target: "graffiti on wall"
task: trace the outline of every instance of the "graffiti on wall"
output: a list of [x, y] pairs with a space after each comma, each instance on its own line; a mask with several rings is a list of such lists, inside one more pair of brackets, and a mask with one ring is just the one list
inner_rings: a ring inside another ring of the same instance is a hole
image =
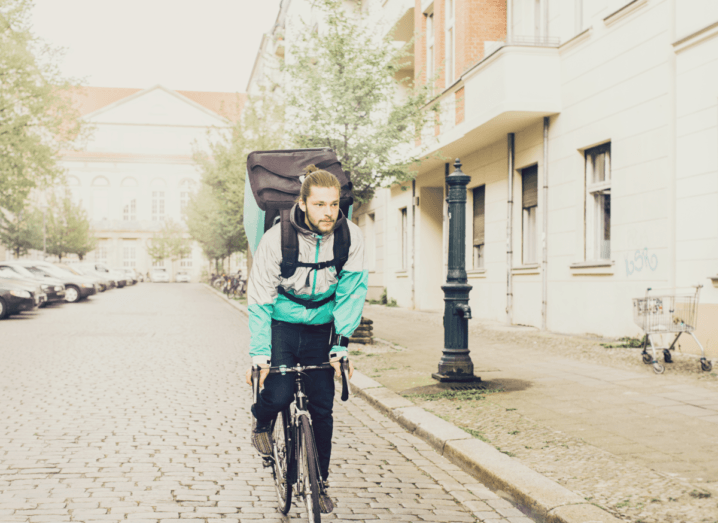
[[638, 249], [634, 252], [625, 254], [624, 259], [626, 267], [626, 273], [628, 277], [635, 273], [646, 272], [656, 272], [658, 265], [658, 256], [654, 253], [650, 254], [647, 247], [646, 247], [642, 249]]

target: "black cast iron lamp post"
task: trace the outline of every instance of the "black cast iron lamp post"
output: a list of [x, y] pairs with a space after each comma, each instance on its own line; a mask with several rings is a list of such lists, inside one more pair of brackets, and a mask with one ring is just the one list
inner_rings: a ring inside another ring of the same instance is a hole
[[461, 161], [457, 158], [454, 164], [456, 170], [445, 179], [448, 185], [449, 247], [447, 283], [442, 287], [445, 297], [444, 327], [445, 333], [443, 354], [438, 366], [438, 371], [431, 376], [441, 382], [464, 382], [481, 381], [474, 374], [474, 369], [468, 347], [468, 321], [471, 317], [471, 310], [468, 303], [471, 287], [467, 282], [467, 276], [465, 268], [466, 198], [466, 187], [471, 178], [461, 171]]

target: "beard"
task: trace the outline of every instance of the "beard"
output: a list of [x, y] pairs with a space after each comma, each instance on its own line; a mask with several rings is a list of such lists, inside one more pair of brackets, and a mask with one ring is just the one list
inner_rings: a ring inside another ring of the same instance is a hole
[[324, 235], [330, 233], [333, 229], [336, 223], [336, 220], [334, 220], [330, 223], [325, 217], [321, 222], [314, 222], [310, 216], [308, 212], [305, 215], [305, 223], [313, 233]]

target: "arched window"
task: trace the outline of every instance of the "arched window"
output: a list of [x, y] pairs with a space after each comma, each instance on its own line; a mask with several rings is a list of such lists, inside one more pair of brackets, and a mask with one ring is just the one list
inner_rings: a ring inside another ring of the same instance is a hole
[[106, 177], [98, 176], [92, 180], [92, 207], [93, 211], [92, 216], [93, 220], [97, 221], [109, 219], [109, 192], [108, 188], [110, 184]]
[[180, 184], [180, 207], [181, 213], [185, 214], [184, 213], [189, 202], [191, 194], [194, 192], [195, 181], [190, 179], [184, 179]]
[[165, 207], [166, 183], [160, 179], [156, 179], [151, 182], [152, 192], [152, 221], [164, 221], [165, 217]]
[[124, 221], [135, 221], [137, 218], [137, 180], [131, 177], [127, 177], [121, 182], [122, 190], [122, 212]]
[[69, 175], [71, 176], [67, 176], [67, 183], [69, 187], [78, 187], [81, 185], [80, 181], [77, 177], [73, 176]]

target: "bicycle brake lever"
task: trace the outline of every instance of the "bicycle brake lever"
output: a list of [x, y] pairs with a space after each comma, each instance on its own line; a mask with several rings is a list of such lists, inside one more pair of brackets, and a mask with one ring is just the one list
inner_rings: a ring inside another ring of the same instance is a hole
[[348, 398], [351, 392], [349, 382], [348, 370], [349, 368], [349, 361], [348, 357], [344, 356], [341, 360], [341, 364], [342, 386], [342, 391], [341, 400], [345, 402]]
[[255, 365], [252, 368], [252, 376], [253, 398], [253, 403], [256, 404], [258, 400], [260, 370], [259, 366]]

